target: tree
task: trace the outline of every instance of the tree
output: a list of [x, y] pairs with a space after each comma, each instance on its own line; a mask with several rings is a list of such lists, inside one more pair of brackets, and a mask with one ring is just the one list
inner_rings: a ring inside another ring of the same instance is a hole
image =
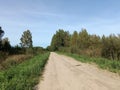
[[76, 31], [74, 31], [74, 33], [70, 35], [69, 32], [67, 32], [61, 29], [60, 28], [57, 32], [56, 30], [56, 35], [55, 33], [52, 39], [51, 46], [50, 46], [46, 49], [50, 50], [54, 50], [57, 51], [55, 50], [74, 53], [82, 55], [85, 55], [93, 57], [101, 57], [101, 56], [109, 59], [116, 60], [120, 60], [120, 34], [116, 36], [115, 34], [112, 34], [107, 37], [103, 35], [102, 37], [99, 36], [95, 34], [92, 35], [88, 33], [86, 29], [82, 29], [79, 33]]
[[6, 52], [10, 52], [10, 50], [11, 46], [8, 38], [7, 37], [3, 39], [2, 42], [2, 51]]
[[118, 37], [116, 43], [116, 47], [117, 59], [120, 60], [120, 34], [118, 34]]
[[60, 28], [57, 32], [56, 30], [56, 34], [54, 34], [52, 39], [51, 46], [52, 50], [58, 50], [62, 47], [69, 47], [70, 43], [69, 45], [70, 41], [70, 37], [69, 32], [65, 31], [61, 29]]
[[79, 34], [79, 48], [82, 49], [87, 49], [89, 46], [89, 40], [90, 38], [88, 33], [86, 29], [82, 29], [80, 33]]
[[2, 38], [4, 34], [4, 30], [3, 32], [2, 27], [0, 27], [0, 51], [2, 48]]
[[31, 30], [26, 30], [28, 31], [24, 31], [22, 36], [20, 40], [21, 40], [21, 43], [20, 43], [22, 47], [32, 47], [33, 46], [32, 43], [33, 43], [32, 40], [32, 35], [30, 31]]
[[0, 26], [0, 41], [3, 36], [4, 34], [4, 32]]
[[71, 48], [71, 53], [78, 53], [78, 48], [79, 50], [78, 45], [78, 32], [76, 31], [74, 31], [73, 35], [71, 37], [71, 44], [70, 42], [71, 46], [70, 44]]
[[90, 39], [89, 37], [89, 52], [90, 56], [92, 56], [96, 57], [101, 56], [101, 50], [102, 44], [100, 36], [94, 35], [89, 35]]
[[103, 36], [102, 39], [102, 56], [108, 58], [112, 59], [113, 60], [118, 59], [119, 61], [120, 57], [120, 40], [119, 35], [117, 36], [113, 34], [112, 34], [108, 37]]

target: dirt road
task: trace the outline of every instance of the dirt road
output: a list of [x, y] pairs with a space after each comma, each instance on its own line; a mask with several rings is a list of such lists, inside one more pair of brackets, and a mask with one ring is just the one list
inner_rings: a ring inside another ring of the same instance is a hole
[[49, 59], [48, 64], [46, 66], [45, 71], [43, 77], [43, 81], [42, 79], [39, 85], [37, 90], [120, 90], [120, 77], [115, 74], [112, 73], [104, 70], [99, 69], [94, 65], [87, 64], [79, 62], [71, 58], [66, 56], [60, 55], [57, 54], [52, 52]]

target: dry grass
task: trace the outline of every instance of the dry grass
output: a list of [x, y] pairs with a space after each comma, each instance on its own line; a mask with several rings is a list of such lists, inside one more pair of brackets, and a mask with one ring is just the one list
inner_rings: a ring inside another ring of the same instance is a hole
[[33, 57], [34, 56], [29, 55], [25, 55], [21, 54], [22, 55], [14, 55], [10, 56], [0, 64], [0, 70], [3, 70], [15, 65], [20, 64], [20, 63]]
[[18, 62], [20, 62], [28, 59], [32, 57], [31, 55], [27, 55], [21, 54], [19, 55], [14, 55], [10, 56], [5, 60], [14, 60]]

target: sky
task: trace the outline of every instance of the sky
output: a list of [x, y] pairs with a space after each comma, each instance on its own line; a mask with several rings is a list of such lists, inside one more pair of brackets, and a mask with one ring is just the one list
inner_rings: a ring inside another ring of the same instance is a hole
[[96, 34], [102, 36], [103, 34], [107, 36], [114, 33], [115, 34], [120, 34], [120, 0], [0, 0], [0, 25], [5, 32], [5, 34], [3, 38], [8, 37], [10, 42], [13, 46], [18, 44], [20, 43], [20, 39], [24, 31], [29, 30], [31, 31], [33, 39], [33, 45], [35, 46], [39, 46], [46, 47], [50, 44], [53, 34], [55, 34], [57, 29], [63, 29], [70, 32], [72, 34], [75, 30], [79, 32], [82, 28], [86, 28], [89, 34]]

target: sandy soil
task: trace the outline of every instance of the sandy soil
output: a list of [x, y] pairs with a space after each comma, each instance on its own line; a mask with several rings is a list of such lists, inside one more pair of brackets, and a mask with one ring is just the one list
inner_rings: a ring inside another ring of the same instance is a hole
[[87, 64], [79, 62], [69, 57], [63, 55], [59, 55], [55, 53], [52, 52], [49, 58], [48, 64], [46, 65], [45, 70], [43, 77], [43, 79], [41, 80], [39, 85], [37, 86], [37, 90], [120, 90], [120, 76], [117, 75], [108, 71], [104, 70], [102, 70], [98, 68], [94, 65]]

